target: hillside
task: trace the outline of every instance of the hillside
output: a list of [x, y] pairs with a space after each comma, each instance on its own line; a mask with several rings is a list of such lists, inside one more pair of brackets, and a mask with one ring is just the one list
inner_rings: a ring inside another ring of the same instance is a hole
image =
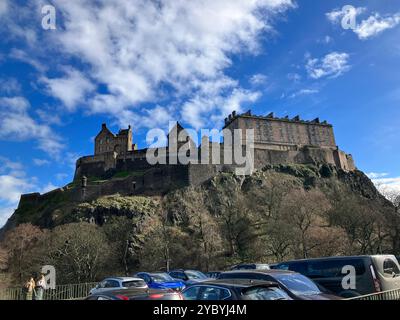
[[115, 251], [118, 256], [123, 251], [124, 270], [149, 269], [163, 269], [167, 263], [172, 267], [187, 267], [204, 269], [215, 269], [242, 261], [256, 261], [273, 262], [294, 258], [346, 254], [359, 254], [383, 252], [400, 253], [400, 218], [393, 205], [380, 194], [366, 175], [359, 171], [346, 172], [329, 165], [280, 165], [266, 167], [247, 177], [240, 177], [226, 173], [220, 174], [200, 186], [176, 189], [166, 194], [133, 196], [116, 194], [102, 197], [86, 202], [80, 202], [72, 199], [73, 187], [48, 195], [45, 201], [37, 205], [28, 201], [22, 202], [3, 230], [3, 234], [21, 223], [28, 223], [49, 229], [68, 224], [87, 222], [98, 225], [106, 234], [109, 242], [118, 246]]

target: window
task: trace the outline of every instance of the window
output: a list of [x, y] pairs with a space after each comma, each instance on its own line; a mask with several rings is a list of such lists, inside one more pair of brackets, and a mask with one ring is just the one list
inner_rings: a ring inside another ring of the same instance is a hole
[[133, 281], [126, 281], [122, 283], [122, 286], [126, 288], [144, 287], [146, 287], [147, 286], [145, 281], [143, 280], [135, 280]]
[[172, 272], [170, 273], [171, 277], [176, 278], [174, 279], [186, 280], [188, 279], [186, 275], [182, 272]]
[[197, 300], [197, 298], [199, 291], [201, 287], [199, 286], [193, 286], [184, 291], [183, 294], [182, 294], [185, 300]]
[[174, 281], [174, 280], [171, 276], [166, 273], [153, 273], [155, 274], [150, 274], [152, 281], [156, 283], [161, 283], [170, 281]]
[[298, 262], [288, 263], [284, 265], [279, 265], [278, 268], [280, 269], [287, 266], [289, 270], [297, 272], [311, 278], [326, 278], [341, 277], [343, 276], [342, 271], [343, 267], [347, 265], [353, 266], [356, 270], [356, 275], [359, 276], [364, 275], [366, 271], [364, 260], [360, 259], [339, 259], [337, 260], [322, 260], [318, 261]]
[[383, 267], [384, 271], [384, 275], [388, 277], [398, 276], [400, 275], [400, 271], [396, 263], [391, 259], [386, 259], [384, 262]]
[[278, 274], [273, 276], [275, 279], [284, 285], [293, 293], [297, 295], [316, 295], [321, 293], [321, 292], [315, 283], [306, 277], [300, 274]]
[[230, 297], [231, 295], [230, 291], [227, 289], [214, 287], [210, 286], [212, 287], [203, 287], [201, 291], [199, 296], [199, 300], [224, 300]]
[[118, 281], [112, 280], [107, 280], [105, 284], [105, 288], [118, 288], [120, 286]]
[[186, 273], [187, 278], [188, 278], [192, 280], [196, 280], [207, 279], [207, 276], [201, 272], [199, 271], [191, 270], [187, 270]]
[[284, 270], [289, 270], [289, 266], [286, 264], [279, 264], [274, 267], [273, 268], [273, 269]]
[[257, 288], [253, 288], [249, 289], [244, 292], [243, 291], [243, 296], [244, 300], [291, 300], [291, 298], [282, 290], [276, 287], [269, 287], [271, 288], [264, 287], [261, 287]]
[[146, 274], [138, 274], [137, 276], [140, 278], [145, 279], [143, 280], [147, 283], [150, 283], [151, 282], [151, 278]]

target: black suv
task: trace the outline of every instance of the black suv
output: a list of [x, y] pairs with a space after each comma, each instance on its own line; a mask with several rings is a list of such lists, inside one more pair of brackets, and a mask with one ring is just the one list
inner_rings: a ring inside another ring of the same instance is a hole
[[[400, 289], [400, 267], [395, 256], [391, 255], [367, 255], [363, 256], [353, 256], [331, 257], [299, 260], [284, 262], [273, 267], [276, 269], [291, 270], [302, 274], [334, 293], [343, 297], [348, 298], [380, 292], [389, 290]], [[349, 289], [344, 287], [343, 282], [349, 273], [349, 268], [353, 269], [354, 275], [354, 283], [355, 287]]]
[[336, 300], [340, 298], [321, 289], [316, 283], [304, 276], [296, 272], [280, 270], [238, 270], [236, 271], [230, 271], [221, 273], [217, 278], [222, 280], [245, 279], [252, 281], [256, 281], [263, 280], [278, 283], [281, 288], [294, 300]]

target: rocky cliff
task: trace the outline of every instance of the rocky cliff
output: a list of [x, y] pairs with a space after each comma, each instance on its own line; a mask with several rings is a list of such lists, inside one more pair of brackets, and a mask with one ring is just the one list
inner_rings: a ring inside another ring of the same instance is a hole
[[[400, 220], [394, 206], [380, 194], [366, 175], [359, 171], [346, 172], [329, 165], [271, 165], [255, 172], [252, 176], [241, 177], [226, 173], [221, 173], [199, 186], [179, 188], [165, 194], [136, 196], [116, 194], [102, 197], [89, 201], [83, 201], [75, 196], [81, 187], [72, 185], [43, 196], [32, 195], [22, 198], [18, 208], [2, 230], [2, 234], [20, 224], [28, 222], [43, 228], [53, 228], [60, 225], [84, 221], [106, 227], [117, 216], [132, 222], [132, 229], [128, 240], [130, 256], [135, 256], [135, 264], [144, 265], [154, 258], [154, 249], [161, 245], [157, 240], [168, 235], [170, 243], [174, 243], [169, 252], [174, 257], [176, 265], [183, 266], [189, 263], [191, 267], [217, 266], [230, 262], [251, 260], [274, 261], [286, 258], [354, 253], [399, 252], [399, 234]], [[163, 258], [158, 256], [160, 265]]]

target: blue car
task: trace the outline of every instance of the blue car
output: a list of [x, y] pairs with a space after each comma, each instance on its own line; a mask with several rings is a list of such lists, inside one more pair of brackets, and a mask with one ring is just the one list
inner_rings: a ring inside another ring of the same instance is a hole
[[185, 283], [179, 280], [177, 280], [173, 278], [167, 273], [160, 272], [150, 273], [144, 272], [140, 272], [135, 275], [135, 276], [143, 279], [147, 284], [149, 288], [154, 289], [171, 289], [177, 291], [182, 291], [185, 287]]
[[169, 275], [175, 279], [183, 281], [186, 285], [189, 285], [205, 281], [211, 280], [211, 279], [201, 272], [196, 270], [191, 270], [177, 269], [179, 270], [174, 270], [169, 272]]

